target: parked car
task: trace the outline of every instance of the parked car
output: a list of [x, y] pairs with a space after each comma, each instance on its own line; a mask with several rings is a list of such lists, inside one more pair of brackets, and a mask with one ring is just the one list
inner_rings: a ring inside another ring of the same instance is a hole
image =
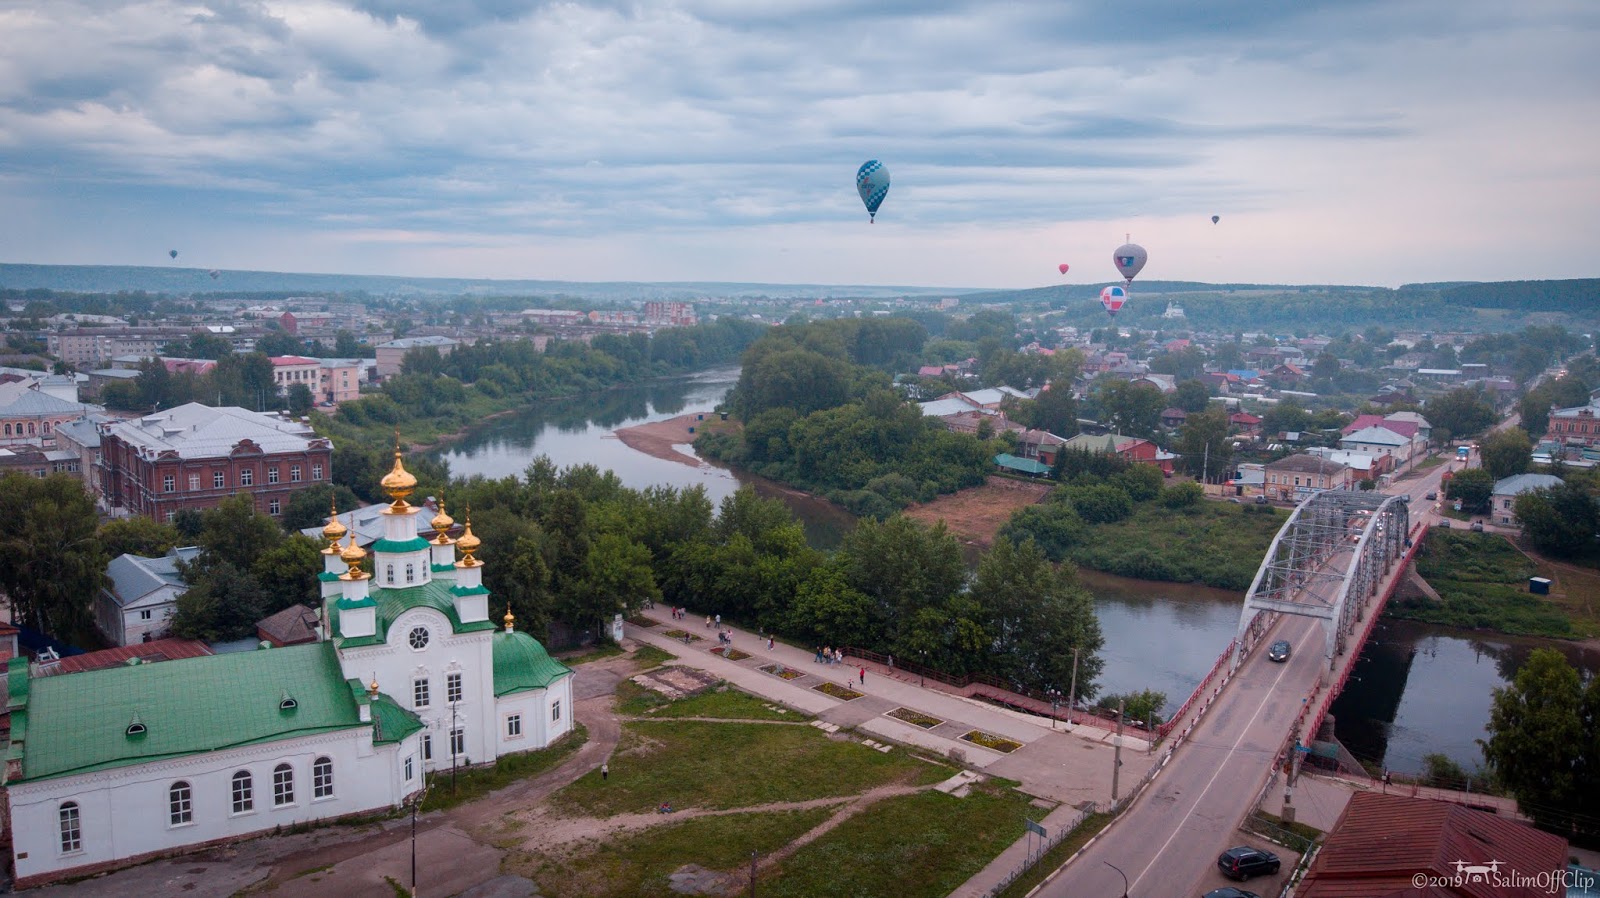
[[1269, 500], [1265, 495], [1255, 497], [1254, 504], [1259, 505], [1266, 505], [1270, 504]]
[[1224, 887], [1205, 893], [1204, 898], [1261, 898], [1256, 893], [1232, 887]]
[[1269, 647], [1268, 654], [1269, 660], [1276, 662], [1284, 662], [1288, 660], [1290, 656], [1292, 647], [1290, 643], [1286, 640], [1278, 640]]
[[1239, 846], [1230, 849], [1219, 855], [1217, 862], [1219, 869], [1224, 875], [1236, 880], [1242, 881], [1254, 876], [1276, 874], [1280, 868], [1280, 859], [1271, 852], [1246, 846]]
[[1483, 532], [1484, 528], [1482, 521], [1474, 521], [1471, 525], [1470, 529], [1475, 532]]
[[1429, 492], [1425, 495], [1425, 499], [1429, 501], [1437, 501], [1437, 492]]
[[1447, 519], [1440, 521], [1439, 526], [1445, 529], [1451, 529], [1452, 527], [1451, 522]]

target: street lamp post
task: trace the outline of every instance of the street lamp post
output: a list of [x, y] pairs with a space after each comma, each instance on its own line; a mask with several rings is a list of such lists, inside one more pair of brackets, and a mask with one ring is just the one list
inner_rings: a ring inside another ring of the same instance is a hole
[[1052, 715], [1052, 729], [1056, 729], [1056, 721], [1061, 693], [1053, 687], [1046, 691], [1051, 701]]
[[920, 651], [922, 661], [920, 670], [919, 671], [919, 687], [925, 687], [925, 676], [927, 652], [925, 648]]
[[1107, 865], [1120, 874], [1124, 883], [1124, 889], [1121, 898], [1128, 898], [1128, 883], [1126, 875], [1120, 868], [1112, 864], [1108, 861], [1102, 861]]

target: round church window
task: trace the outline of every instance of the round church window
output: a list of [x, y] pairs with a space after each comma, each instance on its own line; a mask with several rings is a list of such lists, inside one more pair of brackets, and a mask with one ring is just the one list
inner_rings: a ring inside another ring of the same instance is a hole
[[429, 639], [429, 632], [425, 627], [419, 626], [414, 628], [410, 631], [408, 639], [410, 647], [416, 650], [422, 650], [428, 645]]

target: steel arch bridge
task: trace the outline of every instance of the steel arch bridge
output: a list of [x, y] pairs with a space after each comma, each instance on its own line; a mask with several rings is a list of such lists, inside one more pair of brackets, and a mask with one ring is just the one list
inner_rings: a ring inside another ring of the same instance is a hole
[[1362, 616], [1365, 603], [1394, 563], [1407, 551], [1409, 524], [1408, 497], [1361, 491], [1327, 490], [1316, 493], [1297, 507], [1274, 538], [1246, 596], [1239, 623], [1231, 668], [1236, 669], [1243, 659], [1247, 633], [1258, 637], [1275, 614], [1293, 614], [1321, 619], [1325, 636], [1324, 660], [1330, 670]]

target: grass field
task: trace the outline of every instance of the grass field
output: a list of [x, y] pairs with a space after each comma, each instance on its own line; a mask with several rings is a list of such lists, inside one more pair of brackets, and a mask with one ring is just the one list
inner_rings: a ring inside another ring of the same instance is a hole
[[1133, 515], [1124, 521], [1090, 527], [1089, 538], [1071, 548], [1067, 557], [1082, 566], [1126, 577], [1161, 581], [1201, 583], [1223, 589], [1247, 590], [1274, 535], [1283, 524], [1285, 513], [1271, 508], [1208, 501], [1183, 509], [1169, 509], [1156, 502], [1138, 504]]
[[[509, 849], [502, 869], [531, 877], [549, 898], [673, 896], [668, 877], [692, 864], [721, 877], [722, 895], [746, 894], [752, 851], [764, 859], [756, 885], [763, 896], [849, 895], [864, 898], [939, 898], [948, 894], [1023, 834], [1023, 816], [1040, 814], [1009, 780], [988, 780], [975, 785], [968, 797], [956, 798], [925, 788], [949, 777], [954, 769], [898, 750], [882, 753], [811, 727], [774, 725], [758, 719], [794, 719], [797, 714], [776, 715], [759, 699], [728, 688], [668, 703], [630, 683], [624, 683], [623, 705], [663, 719], [627, 721], [606, 781], [591, 772], [551, 797], [550, 809], [564, 820], [594, 819], [596, 834], [605, 832], [607, 818], [620, 813], [648, 813], [664, 801], [685, 813], [709, 808], [723, 813], [698, 817], [660, 816], [661, 825], [546, 845], [537, 839], [518, 839]], [[913, 794], [890, 795], [863, 807], [847, 807], [853, 799], [886, 784], [924, 789]], [[824, 807], [798, 809], [771, 806], [777, 803], [836, 798]], [[726, 722], [681, 718], [727, 716]]]
[[887, 799], [856, 815], [786, 859], [774, 876], [758, 879], [759, 895], [789, 898], [836, 895], [918, 898], [948, 895], [1008, 846], [1025, 835], [1023, 817], [1043, 813], [1030, 807], [1027, 797], [1001, 784], [988, 783], [961, 799], [932, 791]]
[[[1467, 629], [1490, 630], [1511, 635], [1575, 638], [1600, 634], [1600, 619], [1595, 614], [1595, 595], [1600, 592], [1600, 572], [1588, 577], [1582, 568], [1533, 561], [1502, 535], [1432, 528], [1416, 560], [1418, 573], [1440, 594], [1441, 602], [1423, 596], [1389, 602], [1386, 615]], [[1528, 593], [1528, 577], [1545, 576], [1559, 581], [1562, 594], [1542, 597]]]
[[618, 712], [628, 717], [646, 715], [659, 718], [707, 717], [741, 720], [807, 721], [809, 716], [797, 711], [780, 712], [768, 707], [772, 703], [735, 689], [725, 687], [676, 701], [669, 701], [666, 697], [627, 681], [617, 684]]
[[554, 767], [578, 750], [587, 740], [587, 732], [581, 724], [575, 724], [573, 730], [545, 750], [501, 756], [493, 766], [459, 771], [453, 776], [448, 770], [433, 773], [428, 781], [428, 788], [422, 808], [423, 812], [449, 808], [476, 799], [517, 782], [534, 777]]

